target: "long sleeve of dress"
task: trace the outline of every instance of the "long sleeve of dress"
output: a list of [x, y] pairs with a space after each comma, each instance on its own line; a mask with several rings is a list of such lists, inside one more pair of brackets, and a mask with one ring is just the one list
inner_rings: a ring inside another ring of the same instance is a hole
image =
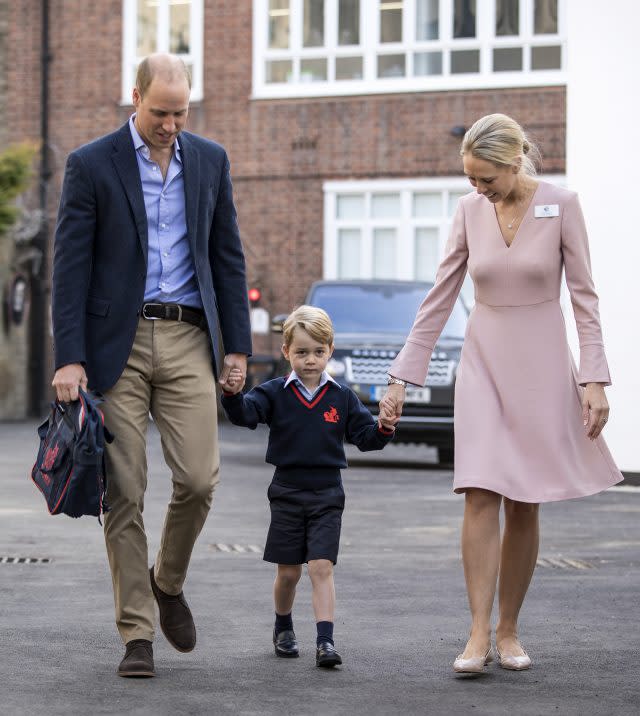
[[577, 195], [573, 195], [564, 208], [561, 231], [561, 242], [566, 281], [570, 295], [578, 333], [580, 350], [580, 363], [578, 381], [582, 386], [591, 381], [610, 385], [611, 381], [603, 343], [597, 296], [592, 278], [587, 233], [584, 218]]
[[388, 370], [391, 375], [416, 385], [423, 386], [426, 380], [431, 354], [451, 312], [458, 296], [467, 271], [468, 250], [466, 236], [464, 201], [459, 201], [448, 240], [445, 249], [445, 255], [439, 266], [434, 285], [419, 308], [411, 331], [403, 348], [397, 356]]

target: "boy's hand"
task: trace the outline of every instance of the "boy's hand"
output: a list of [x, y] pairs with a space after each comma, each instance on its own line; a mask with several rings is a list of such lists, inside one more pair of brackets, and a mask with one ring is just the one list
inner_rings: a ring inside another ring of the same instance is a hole
[[235, 394], [241, 390], [244, 382], [242, 371], [238, 368], [232, 368], [229, 373], [224, 387], [226, 392]]
[[380, 409], [378, 417], [378, 427], [385, 430], [395, 430], [395, 426], [399, 420], [399, 417], [397, 417], [394, 410], [383, 400], [380, 404]]
[[405, 397], [405, 387], [397, 384], [390, 384], [387, 389], [386, 393], [379, 404], [380, 413], [386, 418], [394, 420], [394, 424], [399, 423]]
[[395, 431], [395, 419], [391, 420], [385, 417], [384, 418], [381, 413], [378, 417], [378, 428], [388, 431]]
[[393, 404], [384, 397], [379, 406], [379, 420], [389, 429], [397, 424], [400, 420], [400, 416], [396, 414]]
[[[235, 394], [243, 388], [247, 369], [247, 356], [244, 354], [228, 354], [225, 355], [221, 373], [219, 377], [219, 381], [220, 385], [224, 391]], [[235, 382], [233, 386], [229, 384], [229, 377], [232, 371], [235, 371]]]

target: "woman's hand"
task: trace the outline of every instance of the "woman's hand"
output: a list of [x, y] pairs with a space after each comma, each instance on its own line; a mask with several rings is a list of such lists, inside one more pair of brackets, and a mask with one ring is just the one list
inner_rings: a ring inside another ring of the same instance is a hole
[[598, 437], [607, 422], [609, 414], [609, 406], [606, 397], [603, 384], [599, 383], [587, 383], [583, 395], [582, 406], [583, 418], [583, 422], [587, 432], [587, 436], [592, 440]]
[[393, 423], [394, 425], [398, 423], [402, 412], [403, 405], [405, 398], [405, 387], [398, 384], [390, 384], [387, 389], [386, 393], [381, 400], [379, 404], [380, 414], [388, 421]]

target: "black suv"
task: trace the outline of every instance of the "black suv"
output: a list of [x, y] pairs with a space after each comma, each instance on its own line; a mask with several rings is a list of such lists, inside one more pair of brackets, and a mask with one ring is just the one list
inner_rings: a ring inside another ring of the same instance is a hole
[[[412, 325], [417, 309], [433, 284], [428, 282], [384, 280], [318, 281], [311, 286], [305, 302], [325, 309], [333, 321], [335, 332], [335, 351], [326, 369], [336, 381], [350, 386], [375, 416], [378, 411], [378, 403], [387, 388], [387, 371], [393, 359], [403, 345]], [[407, 386], [403, 415], [397, 428], [396, 441], [424, 443], [438, 447], [440, 463], [453, 463], [453, 424], [454, 384], [468, 315], [463, 303], [459, 298], [433, 352], [425, 387]]]

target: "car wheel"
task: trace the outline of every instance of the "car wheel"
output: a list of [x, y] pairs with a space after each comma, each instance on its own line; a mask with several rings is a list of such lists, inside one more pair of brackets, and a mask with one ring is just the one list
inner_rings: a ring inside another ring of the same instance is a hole
[[447, 446], [445, 447], [438, 447], [438, 462], [441, 464], [453, 465], [454, 461], [454, 446]]

